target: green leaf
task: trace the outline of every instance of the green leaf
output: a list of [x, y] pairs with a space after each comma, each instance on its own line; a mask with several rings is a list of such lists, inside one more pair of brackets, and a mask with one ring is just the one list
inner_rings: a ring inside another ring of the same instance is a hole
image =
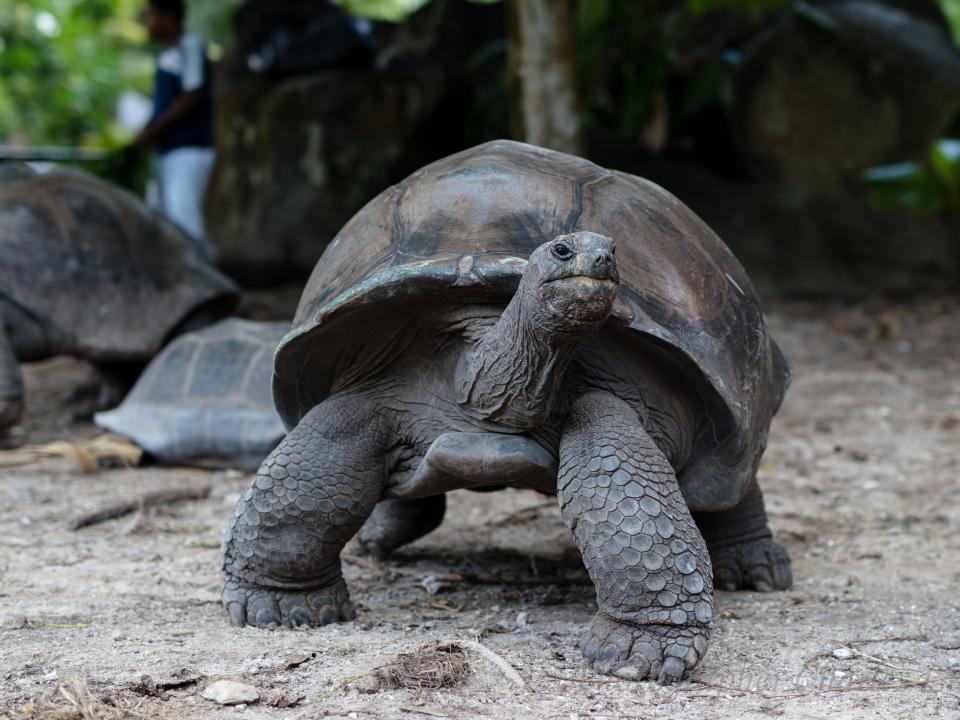
[[951, 27], [955, 43], [960, 45], [960, 0], [939, 0], [939, 4], [941, 9], [948, 21]]
[[945, 192], [947, 205], [955, 211], [960, 211], [960, 139], [939, 139], [933, 146], [930, 153], [931, 165], [938, 181], [943, 187]]
[[831, 32], [839, 32], [841, 28], [836, 19], [826, 11], [822, 9], [809, 4], [803, 0], [798, 0], [794, 5], [794, 11], [797, 16], [806, 21], [824, 30]]
[[918, 163], [900, 163], [891, 165], [870, 168], [863, 172], [863, 178], [870, 190], [874, 202], [882, 207], [906, 206], [915, 208], [932, 215], [943, 210], [947, 202], [946, 194], [943, 187], [928, 169]]
[[372, 20], [398, 23], [402, 21], [425, 5], [430, 0], [332, 0], [342, 7], [344, 11], [351, 15]]

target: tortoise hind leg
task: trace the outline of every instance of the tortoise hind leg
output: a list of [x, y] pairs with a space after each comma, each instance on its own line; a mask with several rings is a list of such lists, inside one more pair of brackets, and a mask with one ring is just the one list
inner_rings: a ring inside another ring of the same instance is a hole
[[380, 559], [386, 559], [394, 549], [423, 537], [438, 527], [443, 520], [446, 504], [444, 494], [411, 500], [385, 499], [378, 504], [358, 534], [358, 540], [366, 552]]
[[738, 505], [726, 511], [696, 513], [694, 517], [707, 543], [713, 565], [715, 586], [723, 590], [752, 589], [763, 592], [789, 589], [792, 585], [791, 561], [785, 549], [772, 539], [772, 533], [769, 527], [762, 492], [755, 480], [752, 487]]
[[225, 536], [223, 566], [227, 576], [222, 599], [233, 621], [240, 625], [322, 625], [356, 617], [341, 573], [340, 551], [372, 512], [383, 491], [385, 480], [384, 455], [389, 437], [373, 405], [361, 398], [346, 396], [325, 401], [309, 412], [262, 464], [250, 488], [241, 497]]
[[707, 649], [712, 611], [711, 569], [707, 550], [683, 499], [672, 467], [652, 439], [647, 435], [637, 414], [627, 403], [605, 392], [590, 392], [575, 400], [561, 438], [558, 492], [563, 517], [581, 551], [585, 565], [596, 587], [599, 610], [581, 643], [583, 654], [596, 670], [632, 680], [655, 679], [662, 683], [676, 682], [699, 662]]
[[23, 382], [17, 358], [3, 328], [2, 317], [0, 317], [0, 448], [9, 448], [17, 446], [22, 442], [23, 432], [19, 424], [22, 417], [23, 407]]
[[467, 487], [477, 490], [494, 486], [529, 487], [551, 492], [556, 488], [556, 461], [535, 440], [522, 436], [493, 433], [473, 433], [449, 432], [439, 436], [431, 445], [414, 474], [388, 489], [389, 497], [380, 503], [359, 534], [360, 544], [370, 553], [381, 558], [387, 556], [393, 549], [422, 537], [440, 525], [445, 509], [445, 492]]

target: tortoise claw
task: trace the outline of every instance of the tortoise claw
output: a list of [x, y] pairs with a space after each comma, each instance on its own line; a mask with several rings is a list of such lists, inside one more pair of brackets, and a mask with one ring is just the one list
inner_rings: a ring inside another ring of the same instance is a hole
[[581, 642], [581, 648], [585, 658], [596, 671], [632, 681], [655, 680], [661, 684], [671, 684], [679, 681], [696, 665], [706, 652], [709, 634], [708, 628], [697, 626], [647, 625], [634, 626], [618, 622], [598, 612]]
[[356, 613], [347, 593], [346, 587], [342, 579], [330, 587], [299, 591], [286, 591], [260, 587], [229, 578], [223, 590], [222, 599], [234, 624], [261, 627], [288, 627], [321, 626], [341, 621], [355, 620]]

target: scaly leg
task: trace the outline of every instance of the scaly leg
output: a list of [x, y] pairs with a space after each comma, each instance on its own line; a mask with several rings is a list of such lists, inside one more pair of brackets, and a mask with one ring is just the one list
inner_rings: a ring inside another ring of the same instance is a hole
[[711, 571], [707, 548], [686, 506], [670, 464], [645, 431], [636, 413], [623, 401], [605, 392], [590, 392], [575, 400], [561, 439], [558, 493], [564, 521], [572, 532], [596, 589], [599, 609], [581, 644], [584, 655], [596, 670], [628, 679], [656, 679], [662, 683], [676, 682], [702, 658], [708, 646], [710, 622], [713, 614]]
[[384, 454], [388, 435], [372, 404], [356, 396], [326, 400], [308, 413], [262, 464], [254, 481], [239, 501], [224, 540], [224, 569], [228, 577], [221, 597], [233, 621], [240, 625], [321, 625], [356, 617], [341, 573], [340, 552], [374, 509], [385, 484]]
[[791, 561], [785, 549], [773, 540], [769, 527], [762, 493], [755, 481], [752, 487], [738, 505], [729, 510], [714, 512], [696, 513], [695, 519], [710, 551], [716, 587], [723, 590], [733, 590], [748, 588], [763, 592], [789, 589], [792, 585]]
[[395, 549], [423, 537], [438, 527], [442, 522], [446, 506], [445, 494], [411, 500], [385, 499], [379, 503], [358, 534], [358, 539], [365, 551], [377, 558], [384, 559]]

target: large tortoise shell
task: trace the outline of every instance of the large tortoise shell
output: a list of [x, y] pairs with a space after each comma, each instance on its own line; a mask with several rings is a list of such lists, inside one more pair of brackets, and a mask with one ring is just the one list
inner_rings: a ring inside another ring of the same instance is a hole
[[12, 305], [42, 328], [54, 351], [105, 361], [144, 360], [156, 353], [172, 331], [190, 312], [208, 304], [216, 304], [218, 313], [226, 315], [236, 304], [239, 296], [236, 286], [207, 261], [195, 243], [171, 223], [146, 207], [136, 196], [78, 170], [61, 169], [39, 174], [23, 163], [1, 163], [0, 168], [0, 302]]
[[693, 457], [680, 474], [681, 487], [692, 509], [716, 509], [736, 503], [750, 482], [765, 445], [767, 429], [790, 379], [786, 361], [768, 334], [758, 299], [742, 267], [721, 240], [687, 207], [661, 187], [638, 177], [601, 168], [583, 159], [515, 142], [496, 140], [432, 163], [376, 197], [347, 223], [321, 257], [303, 293], [292, 330], [277, 348], [274, 371], [274, 399], [288, 428], [328, 395], [338, 372], [337, 334], [348, 333], [351, 319], [373, 307], [379, 311], [403, 299], [422, 298], [424, 302], [455, 302], [484, 295], [506, 304], [516, 288], [527, 257], [539, 245], [559, 234], [586, 229], [615, 239], [622, 282], [608, 327], [620, 326], [665, 348], [694, 378], [709, 410], [695, 441]]

